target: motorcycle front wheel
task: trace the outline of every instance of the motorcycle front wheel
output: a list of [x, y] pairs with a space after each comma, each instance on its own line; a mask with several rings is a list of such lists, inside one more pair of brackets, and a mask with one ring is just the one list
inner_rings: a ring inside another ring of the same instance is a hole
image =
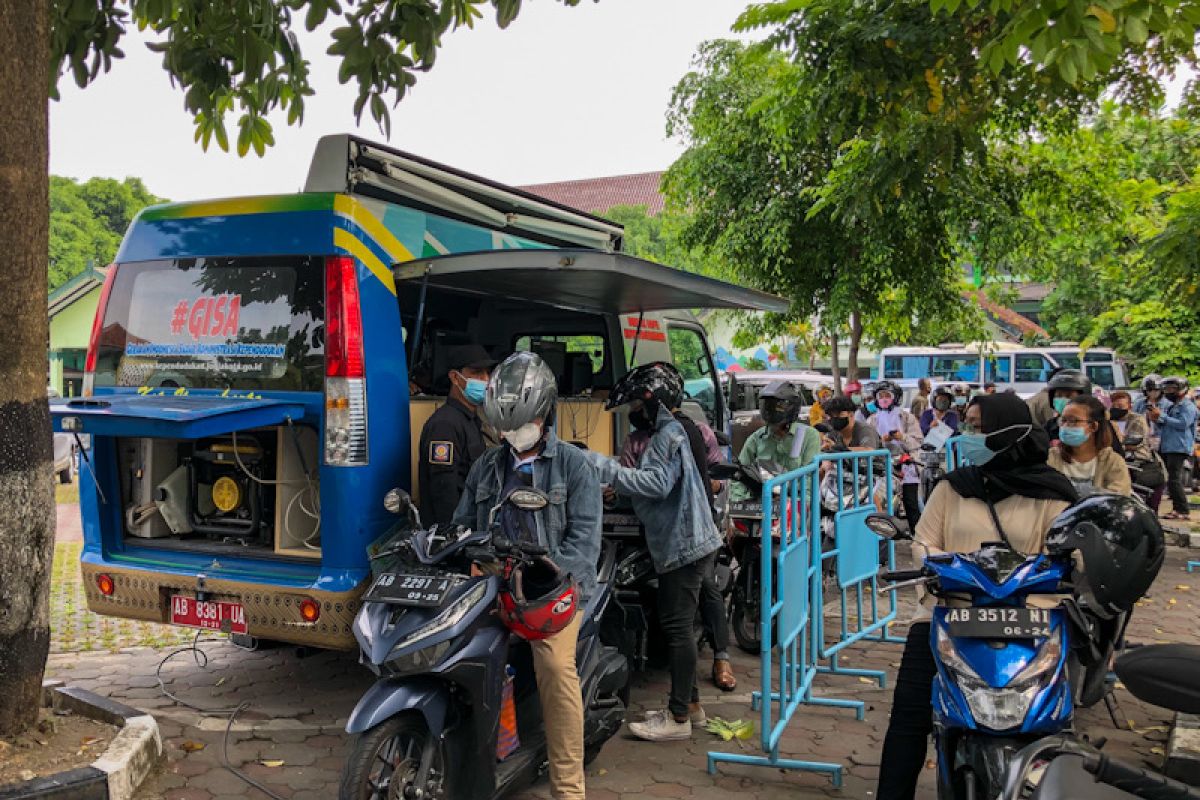
[[[451, 800], [454, 794], [451, 788], [442, 744], [433, 735], [419, 714], [405, 714], [390, 719], [354, 737], [351, 744], [339, 791], [339, 800], [390, 800], [414, 796], [429, 800]], [[421, 788], [415, 783], [424, 765], [426, 777]]]

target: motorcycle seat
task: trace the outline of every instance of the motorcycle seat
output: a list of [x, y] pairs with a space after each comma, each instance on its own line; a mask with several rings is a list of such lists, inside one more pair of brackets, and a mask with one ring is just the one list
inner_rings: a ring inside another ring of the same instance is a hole
[[1136, 796], [1105, 784], [1097, 783], [1094, 776], [1083, 769], [1081, 757], [1070, 755], [1061, 755], [1053, 760], [1046, 769], [1033, 796], [1034, 800], [1078, 800], [1083, 797], [1089, 800], [1129, 800]]
[[1200, 645], [1170, 644], [1142, 646], [1119, 656], [1115, 666], [1115, 671], [1128, 690], [1139, 700], [1174, 711], [1193, 714], [1200, 713]]

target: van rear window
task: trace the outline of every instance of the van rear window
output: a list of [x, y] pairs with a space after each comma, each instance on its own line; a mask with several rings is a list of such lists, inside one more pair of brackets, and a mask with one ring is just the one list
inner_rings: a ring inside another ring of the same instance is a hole
[[256, 257], [252, 258], [198, 258], [120, 264], [114, 280], [99, 339], [94, 385], [320, 391], [324, 372], [324, 260], [314, 257]]

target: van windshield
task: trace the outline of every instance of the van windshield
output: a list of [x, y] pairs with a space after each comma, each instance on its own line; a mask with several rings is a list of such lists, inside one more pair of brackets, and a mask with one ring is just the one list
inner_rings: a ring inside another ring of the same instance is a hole
[[323, 260], [315, 257], [256, 257], [252, 258], [199, 258], [119, 264], [105, 313], [99, 338], [95, 375], [95, 386], [117, 386], [320, 391], [323, 382], [324, 310]]

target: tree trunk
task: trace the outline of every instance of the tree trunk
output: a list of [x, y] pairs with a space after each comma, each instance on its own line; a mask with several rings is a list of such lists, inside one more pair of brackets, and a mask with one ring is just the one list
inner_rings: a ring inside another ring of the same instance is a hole
[[849, 319], [850, 333], [847, 374], [850, 380], [860, 380], [858, 361], [859, 350], [862, 334], [862, 324], [860, 314], [856, 311], [851, 313]]
[[833, 389], [835, 394], [842, 394], [842, 378], [840, 364], [840, 350], [838, 333], [836, 329], [831, 329], [830, 334], [831, 360], [831, 370], [833, 381]]
[[0, 352], [0, 644], [0, 736], [14, 735], [35, 722], [40, 704], [41, 683], [49, 647], [49, 580], [54, 538], [54, 507], [52, 477], [52, 450], [46, 385], [48, 334], [46, 306], [48, 242], [48, 122], [49, 44], [47, 0], [3, 0], [0, 4], [0, 154], [0, 320], [5, 321]]

